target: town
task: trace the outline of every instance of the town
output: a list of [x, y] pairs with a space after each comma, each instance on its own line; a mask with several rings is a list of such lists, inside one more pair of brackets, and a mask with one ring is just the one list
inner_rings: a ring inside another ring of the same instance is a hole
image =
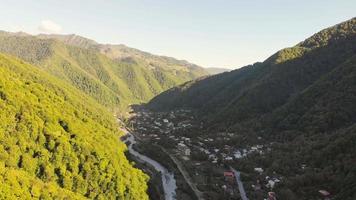
[[[234, 133], [225, 131], [210, 133], [204, 130], [204, 124], [195, 118], [193, 113], [189, 110], [184, 109], [168, 112], [163, 112], [155, 113], [142, 109], [131, 114], [129, 124], [130, 128], [139, 139], [152, 144], [158, 145], [163, 148], [181, 164], [189, 175], [194, 185], [203, 195], [205, 199], [243, 199], [241, 192], [246, 193], [239, 190], [236, 174], [230, 169], [243, 170], [241, 173], [243, 185], [242, 189], [249, 195], [251, 199], [265, 199], [272, 200], [276, 199], [276, 195], [273, 191], [274, 187], [283, 181], [283, 177], [276, 172], [265, 171], [261, 166], [247, 166], [250, 168], [245, 171], [246, 165], [239, 165], [247, 158], [263, 156], [272, 150], [273, 143], [266, 143], [263, 138], [257, 136], [255, 144], [251, 145], [242, 144], [239, 137]], [[244, 171], [251, 172], [247, 174]]]

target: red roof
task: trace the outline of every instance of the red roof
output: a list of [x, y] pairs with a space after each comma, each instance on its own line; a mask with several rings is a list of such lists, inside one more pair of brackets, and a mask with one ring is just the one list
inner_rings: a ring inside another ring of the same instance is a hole
[[230, 171], [226, 171], [225, 173], [224, 171], [224, 176], [233, 177], [234, 177], [234, 172]]
[[276, 196], [274, 192], [268, 192], [269, 197], [275, 197]]
[[276, 200], [276, 194], [273, 192], [268, 192], [268, 196], [269, 198], [267, 199], [272, 200]]

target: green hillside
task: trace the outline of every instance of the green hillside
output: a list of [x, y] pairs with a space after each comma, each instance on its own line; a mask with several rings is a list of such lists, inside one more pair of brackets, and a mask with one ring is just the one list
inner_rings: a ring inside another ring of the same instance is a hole
[[229, 125], [248, 120], [270, 112], [283, 105], [304, 90], [313, 84], [318, 80], [338, 67], [351, 57], [355, 55], [356, 25], [356, 18], [320, 32], [294, 47], [281, 50], [262, 63], [257, 63], [229, 72], [186, 83], [181, 86], [173, 88], [155, 97], [148, 105], [150, 108], [160, 110], [184, 107], [194, 109], [205, 114], [211, 114], [206, 118], [218, 120], [223, 119], [222, 123]]
[[[284, 177], [283, 183], [274, 189], [278, 195], [278, 199], [316, 199], [318, 189], [325, 188], [331, 192], [334, 200], [351, 200], [356, 198], [356, 170], [355, 166], [356, 146], [356, 112], [355, 108], [356, 96], [356, 18], [323, 30], [293, 47], [281, 50], [262, 63], [258, 63], [230, 72], [187, 83], [169, 90], [154, 98], [146, 107], [155, 110], [168, 110], [186, 108], [193, 110], [206, 124], [205, 132], [210, 133], [221, 131], [234, 132], [239, 138], [243, 138], [245, 145], [252, 145], [256, 143], [258, 137], [263, 138], [264, 145], [271, 145], [271, 152], [259, 157], [250, 157], [235, 165], [251, 174], [252, 166], [259, 166], [271, 173], [277, 172]], [[305, 170], [300, 169], [303, 163], [308, 165]]]
[[[171, 58], [156, 56], [120, 45], [102, 45], [88, 39], [73, 35], [45, 35], [33, 36], [24, 34], [1, 32], [0, 37], [0, 52], [13, 55], [33, 64], [57, 77], [66, 81], [77, 88], [96, 99], [99, 103], [111, 109], [118, 108], [122, 110], [132, 103], [141, 103], [147, 101], [159, 93], [165, 90], [182, 83], [207, 74], [202, 68], [184, 61], [179, 61]], [[122, 55], [118, 52], [126, 52]]]
[[[124, 155], [127, 146], [118, 141], [120, 134], [115, 120], [106, 109], [87, 96], [65, 82], [67, 80], [60, 80], [35, 67], [15, 58], [0, 54], [0, 61], [0, 155], [0, 199], [84, 199], [88, 198], [97, 199], [149, 199], [146, 193], [148, 177], [141, 171], [132, 167]], [[50, 49], [42, 48], [43, 54], [38, 50], [22, 54], [29, 55], [28, 60], [35, 57], [40, 58], [38, 62], [43, 62], [43, 55], [54, 55]], [[59, 45], [54, 41], [41, 41], [44, 46]], [[60, 74], [64, 72], [56, 71]]]

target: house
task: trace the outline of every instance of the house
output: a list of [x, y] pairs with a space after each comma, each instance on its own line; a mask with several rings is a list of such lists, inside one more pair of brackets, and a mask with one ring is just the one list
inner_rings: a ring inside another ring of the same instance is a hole
[[210, 155], [211, 154], [209, 150], [202, 148], [202, 150], [205, 154]]
[[224, 174], [225, 181], [228, 181], [233, 183], [235, 180], [235, 176], [234, 172], [230, 171], [225, 171]]
[[185, 148], [184, 155], [186, 156], [190, 156], [191, 155], [191, 151], [188, 147], [186, 150]]
[[191, 152], [191, 151], [187, 145], [186, 146], [183, 142], [179, 142], [181, 143], [178, 143], [178, 150], [184, 154], [186, 156], [190, 156]]
[[324, 200], [330, 200], [331, 196], [330, 192], [329, 192], [325, 190], [319, 190], [318, 192], [322, 195]]
[[251, 149], [251, 151], [257, 151], [258, 149], [258, 147], [256, 146], [252, 146]]
[[227, 189], [227, 186], [226, 185], [222, 185], [222, 189], [225, 190]]
[[281, 181], [277, 178], [275, 178], [273, 179], [275, 183], [279, 183]]
[[262, 168], [254, 168], [254, 172], [255, 171], [259, 173], [262, 174], [264, 171]]
[[237, 159], [239, 159], [243, 157], [240, 151], [238, 150], [234, 152], [234, 157]]
[[263, 189], [262, 188], [260, 181], [261, 180], [257, 180], [255, 185], [252, 185], [252, 188], [256, 191]]
[[224, 177], [235, 177], [234, 172], [230, 171], [225, 171], [224, 173]]
[[162, 124], [156, 121], [153, 123], [157, 125], [157, 126], [161, 126]]
[[226, 161], [232, 161], [234, 159], [230, 156], [228, 156], [223, 159]]
[[276, 200], [276, 194], [273, 192], [268, 192], [268, 200]]
[[268, 180], [268, 183], [266, 185], [267, 188], [273, 189], [275, 185], [276, 182], [273, 180]]
[[213, 160], [211, 161], [214, 165], [215, 164], [218, 162], [218, 159], [216, 155], [214, 154], [210, 154], [208, 155], [209, 159], [209, 160]]

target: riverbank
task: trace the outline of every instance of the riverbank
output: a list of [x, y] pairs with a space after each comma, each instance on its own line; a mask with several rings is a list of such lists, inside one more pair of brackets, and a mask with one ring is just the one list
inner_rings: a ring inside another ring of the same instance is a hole
[[[147, 164], [151, 166], [155, 171], [161, 175], [161, 181], [164, 193], [164, 199], [167, 200], [176, 200], [176, 189], [177, 187], [175, 178], [173, 172], [171, 172], [157, 161], [147, 156], [143, 153], [138, 152], [138, 151], [133, 148], [137, 143], [135, 137], [129, 132], [125, 130], [124, 131], [126, 132], [126, 136], [123, 138], [123, 142], [127, 144], [128, 146], [129, 153], [142, 164]], [[155, 174], [152, 172], [151, 170], [151, 174]], [[155, 190], [159, 192], [159, 189]], [[148, 170], [149, 168], [145, 169]]]
[[134, 156], [132, 155], [128, 152], [125, 153], [125, 154], [128, 160], [132, 162], [134, 162], [134, 166], [137, 168], [142, 170], [145, 174], [149, 175], [150, 178], [148, 182], [148, 189], [147, 193], [148, 193], [150, 199], [155, 200], [165, 200], [164, 192], [162, 184], [161, 175], [161, 174], [156, 171], [153, 167], [148, 164], [141, 161]]
[[160, 163], [166, 168], [173, 172], [176, 182], [177, 186], [176, 193], [176, 198], [178, 199], [191, 200], [198, 200], [198, 199], [194, 192], [186, 181], [175, 163], [165, 151], [159, 146], [148, 142], [140, 141], [139, 145], [135, 145], [135, 150], [142, 153], [144, 152], [145, 154], [146, 155]]

